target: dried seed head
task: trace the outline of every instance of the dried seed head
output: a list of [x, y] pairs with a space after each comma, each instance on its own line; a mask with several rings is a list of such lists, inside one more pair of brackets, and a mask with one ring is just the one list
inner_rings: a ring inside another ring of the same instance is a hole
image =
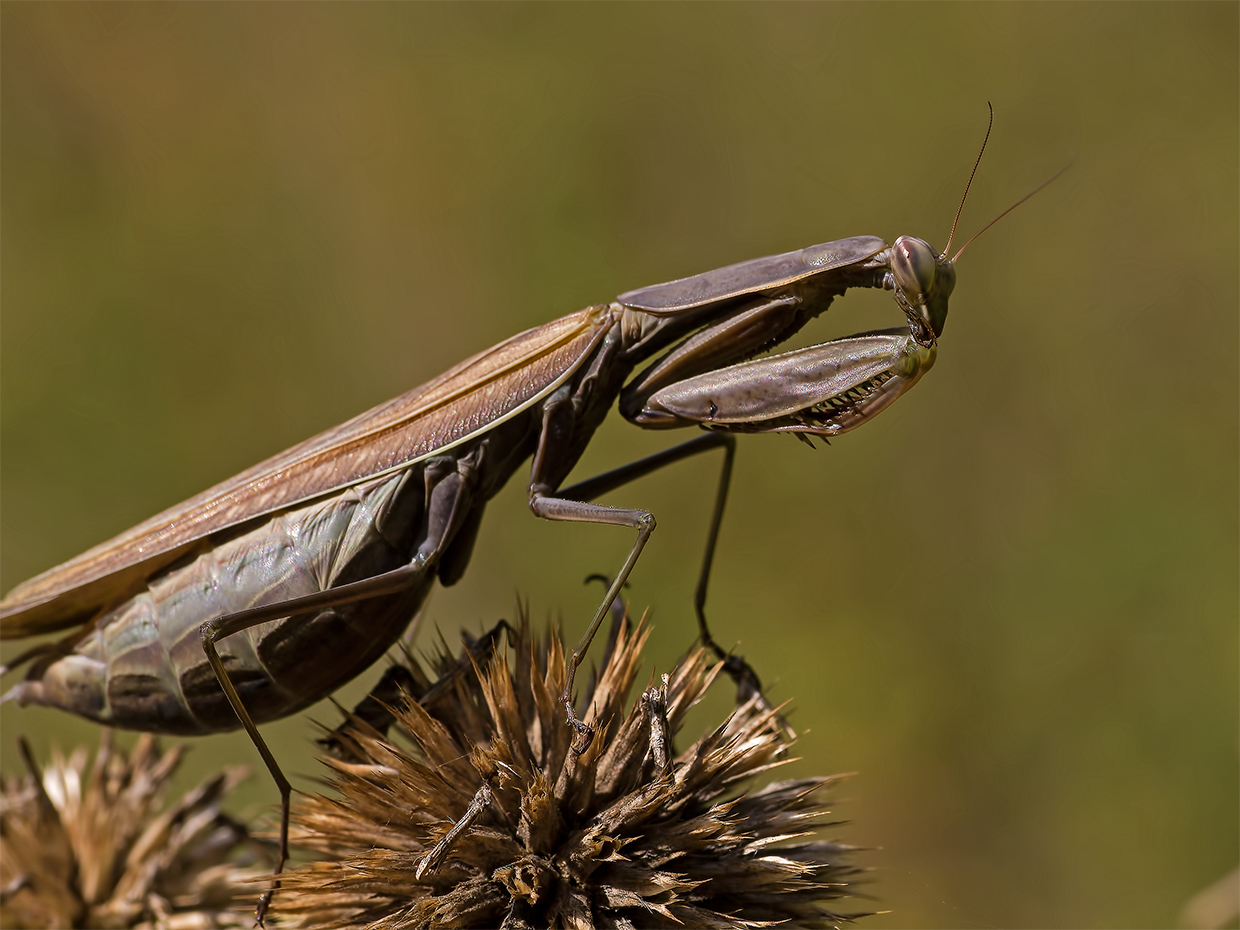
[[161, 795], [184, 754], [181, 746], [164, 753], [151, 735], [142, 735], [129, 755], [114, 748], [106, 729], [93, 765], [87, 770], [85, 748], [78, 748], [67, 761], [57, 753], [41, 775], [23, 741], [29, 775], [4, 779], [0, 787], [0, 923], [5, 928], [143, 928], [147, 930], [205, 930], [251, 926], [258, 892], [252, 880], [262, 873], [255, 860], [271, 858], [250, 841], [246, 828], [220, 812], [220, 802], [246, 774], [239, 768], [216, 774], [162, 811]]
[[849, 894], [846, 881], [860, 870], [844, 861], [850, 847], [813, 839], [813, 829], [823, 824], [822, 789], [836, 778], [811, 778], [777, 783], [748, 794], [738, 793], [753, 777], [787, 761], [787, 746], [773, 712], [754, 699], [736, 709], [726, 721], [677, 755], [670, 745], [689, 708], [716, 678], [706, 652], [697, 650], [625, 712], [648, 632], [642, 625], [617, 637], [590, 697], [587, 719], [599, 729], [589, 749], [579, 757], [570, 751], [571, 732], [556, 701], [563, 687], [564, 646], [557, 634], [540, 643], [523, 622], [482, 668], [442, 656], [436, 661], [436, 683], [415, 664], [410, 671], [422, 701], [407, 700], [394, 713], [409, 749], [360, 720], [332, 735], [338, 758], [325, 759], [337, 797], [311, 796], [294, 809], [293, 842], [324, 857], [286, 873], [271, 912], [286, 927], [640, 927], [644, 926], [753, 927], [785, 922], [798, 927], [833, 927], [861, 915], [833, 913], [823, 903]]

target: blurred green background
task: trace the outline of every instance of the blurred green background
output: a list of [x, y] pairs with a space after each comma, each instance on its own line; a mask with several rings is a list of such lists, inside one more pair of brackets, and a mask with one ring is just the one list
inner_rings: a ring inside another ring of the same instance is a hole
[[[842, 236], [915, 234], [942, 245], [994, 102], [996, 126], [961, 224], [967, 236], [1074, 156], [1070, 172], [975, 243], [964, 258], [935, 372], [875, 423], [815, 452], [786, 437], [744, 437], [710, 599], [717, 637], [740, 648], [795, 711], [800, 773], [856, 771], [837, 810], [874, 873], [871, 927], [1172, 926], [1186, 901], [1240, 861], [1237, 714], [1238, 7], [1234, 4], [1046, 5], [7, 5], [0, 6], [3, 589], [254, 462], [415, 385], [506, 336], [638, 286]], [[629, 533], [545, 524], [528, 515], [521, 476], [493, 504], [466, 580], [433, 596], [424, 617], [448, 631], [513, 616], [517, 596], [578, 634], [600, 592], [581, 579], [619, 564]], [[717, 465], [693, 461], [613, 495], [613, 502], [652, 508], [661, 523], [628, 591], [635, 608], [653, 609], [656, 665], [663, 670], [692, 640], [691, 594]], [[95, 742], [96, 729], [61, 714], [3, 707], [0, 758], [13, 771], [19, 732], [37, 744]], [[807, 332], [807, 342], [901, 321], [888, 294], [850, 294]], [[602, 430], [577, 474], [590, 475], [681, 437], [640, 432], [618, 418]], [[301, 786], [311, 788], [310, 719], [336, 720], [323, 706], [266, 729]], [[258, 761], [242, 736], [196, 741], [187, 781], [230, 760]], [[275, 799], [266, 774], [256, 774], [243, 801], [257, 810]]]

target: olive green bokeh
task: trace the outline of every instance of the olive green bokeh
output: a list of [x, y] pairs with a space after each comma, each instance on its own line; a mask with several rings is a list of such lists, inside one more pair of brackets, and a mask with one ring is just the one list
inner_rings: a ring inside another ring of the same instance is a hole
[[[802, 773], [853, 770], [844, 838], [874, 850], [876, 906], [891, 910], [864, 926], [1161, 926], [1240, 858], [1237, 830], [1238, 67], [1236, 5], [6, 5], [0, 6], [3, 589], [302, 438], [401, 392], [508, 335], [631, 288], [841, 236], [913, 234], [942, 244], [994, 102], [997, 124], [961, 224], [968, 235], [1074, 156], [1070, 172], [983, 237], [964, 256], [935, 372], [874, 423], [817, 452], [781, 437], [744, 437], [710, 599], [717, 638], [739, 646], [795, 709]], [[466, 580], [433, 596], [425, 617], [448, 630], [511, 616], [517, 592], [579, 631], [600, 591], [580, 579], [619, 564], [628, 533], [542, 524], [527, 513], [518, 478], [492, 506]], [[695, 461], [617, 493], [613, 501], [652, 508], [661, 523], [628, 595], [655, 610], [657, 655], [664, 669], [694, 635], [689, 603], [716, 466]], [[11, 770], [17, 732], [64, 744], [94, 740], [92, 729], [63, 715], [4, 706], [0, 755]], [[811, 341], [900, 321], [889, 295], [853, 294], [810, 330]], [[602, 430], [579, 473], [590, 474], [677, 439], [614, 423]], [[306, 715], [267, 728], [300, 786], [314, 773]], [[256, 761], [243, 736], [199, 740], [189, 762]], [[256, 775], [250, 802], [272, 803], [275, 789]]]

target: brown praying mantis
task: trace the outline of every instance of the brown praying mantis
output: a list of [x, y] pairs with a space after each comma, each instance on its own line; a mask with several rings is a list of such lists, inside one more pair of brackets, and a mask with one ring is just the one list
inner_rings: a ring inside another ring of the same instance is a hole
[[[738, 433], [790, 432], [802, 438], [838, 436], [866, 423], [912, 387], [934, 364], [956, 276], [950, 244], [941, 253], [917, 237], [852, 236], [635, 290], [514, 336], [411, 391], [283, 452], [17, 587], [0, 604], [0, 639], [71, 630], [62, 640], [33, 647], [8, 666], [31, 664], [25, 679], [4, 696], [19, 703], [53, 706], [116, 727], [187, 736], [245, 727], [280, 790], [282, 804], [279, 872], [286, 858], [290, 786], [255, 725], [293, 714], [360, 674], [397, 642], [434, 583], [454, 584], [465, 571], [486, 504], [530, 457], [529, 508], [542, 519], [627, 527], [636, 538], [567, 665], [563, 703], [582, 752], [593, 732], [572, 707], [574, 674], [656, 525], [652, 513], [593, 502], [610, 491], [662, 466], [711, 449], [722, 449], [724, 459], [695, 602], [702, 641], [726, 658], [709, 633], [703, 608]], [[566, 488], [563, 484], [616, 400], [622, 417], [646, 429], [702, 427], [703, 436]], [[762, 354], [791, 336], [852, 287], [891, 290], [905, 323], [780, 354]]]

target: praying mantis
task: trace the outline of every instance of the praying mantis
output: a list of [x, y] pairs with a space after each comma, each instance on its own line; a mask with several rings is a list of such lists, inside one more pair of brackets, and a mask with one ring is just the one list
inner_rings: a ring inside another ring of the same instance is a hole
[[[282, 802], [280, 872], [286, 857], [290, 785], [256, 726], [297, 712], [366, 670], [398, 640], [436, 580], [448, 586], [463, 577], [487, 502], [529, 458], [529, 509], [546, 520], [627, 527], [635, 538], [579, 644], [568, 654], [563, 705], [582, 752], [593, 732], [572, 706], [574, 673], [656, 526], [651, 512], [594, 502], [617, 487], [673, 462], [718, 448], [724, 459], [695, 600], [701, 638], [723, 659], [704, 618], [707, 585], [738, 433], [791, 433], [801, 438], [839, 436], [868, 422], [914, 386], [935, 363], [961, 252], [948, 257], [956, 222], [942, 253], [917, 237], [852, 236], [635, 290], [514, 336], [466, 360], [430, 382], [260, 463], [12, 590], [0, 605], [0, 638], [13, 639], [70, 630], [60, 641], [35, 646], [7, 666], [30, 665], [25, 678], [4, 696], [19, 703], [56, 707], [110, 726], [182, 735], [198, 735], [244, 727], [278, 786]], [[569, 487], [563, 484], [614, 404], [626, 420], [646, 429], [703, 428], [702, 436]], [[788, 339], [852, 287], [890, 290], [903, 317], [903, 323], [780, 354], [762, 354]]]

